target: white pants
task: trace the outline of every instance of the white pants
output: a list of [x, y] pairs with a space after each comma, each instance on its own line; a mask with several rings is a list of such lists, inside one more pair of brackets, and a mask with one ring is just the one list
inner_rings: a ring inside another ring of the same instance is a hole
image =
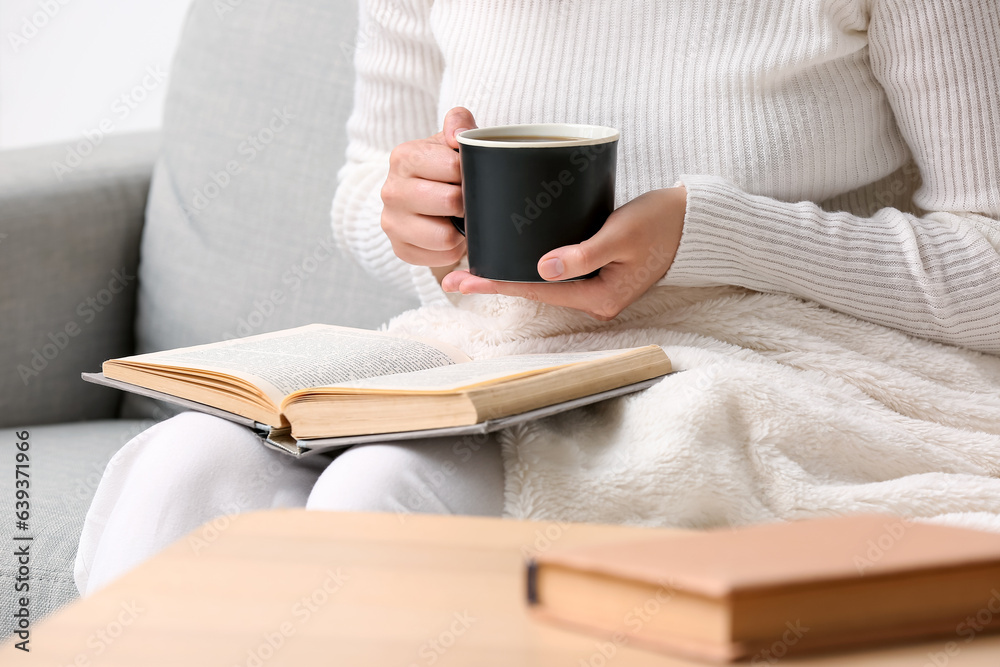
[[403, 443], [354, 446], [333, 459], [319, 455], [298, 460], [266, 448], [247, 428], [207, 415], [190, 411], [158, 424], [130, 440], [109, 462], [86, 517], [75, 562], [75, 582], [82, 596], [93, 592], [204, 523], [222, 515], [287, 506], [324, 510], [436, 513], [500, 516], [503, 508], [503, 468], [498, 443], [491, 437], [441, 438]]

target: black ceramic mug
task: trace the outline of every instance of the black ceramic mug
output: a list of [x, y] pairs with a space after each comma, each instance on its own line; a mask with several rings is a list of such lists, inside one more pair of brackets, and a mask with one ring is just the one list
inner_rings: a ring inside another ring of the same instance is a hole
[[[537, 270], [538, 260], [555, 248], [579, 243], [591, 237], [599, 230], [614, 209], [616, 155], [619, 131], [608, 127], [568, 124], [533, 124], [492, 127], [463, 131], [457, 138], [460, 148], [465, 219], [453, 218], [454, 225], [467, 237], [469, 265], [471, 274], [494, 280], [514, 282], [544, 282]], [[577, 279], [593, 277], [595, 273]]]

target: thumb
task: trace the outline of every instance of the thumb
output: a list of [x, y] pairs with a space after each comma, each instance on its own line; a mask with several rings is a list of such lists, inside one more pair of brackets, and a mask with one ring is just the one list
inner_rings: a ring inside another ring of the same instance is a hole
[[463, 107], [454, 107], [445, 116], [443, 127], [443, 134], [447, 145], [453, 149], [457, 149], [459, 145], [455, 135], [462, 131], [469, 129], [473, 129], [478, 127], [472, 114], [469, 110]]
[[561, 247], [547, 253], [538, 262], [537, 269], [541, 277], [546, 280], [560, 280], [579, 277], [597, 270], [617, 259], [612, 235], [602, 233], [603, 229], [589, 239], [579, 244]]

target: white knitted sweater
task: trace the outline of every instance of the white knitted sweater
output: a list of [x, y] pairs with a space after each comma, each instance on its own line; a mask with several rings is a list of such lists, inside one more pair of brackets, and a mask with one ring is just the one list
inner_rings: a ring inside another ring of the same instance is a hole
[[435, 134], [447, 109], [459, 105], [470, 108], [480, 125], [566, 121], [619, 127], [618, 206], [649, 190], [684, 183], [689, 205], [679, 252], [662, 285], [695, 286], [731, 285], [799, 296], [853, 316], [921, 337], [1000, 354], [1000, 3], [996, 0], [647, 0], [362, 0], [354, 112], [350, 120], [348, 158], [332, 208], [337, 241], [373, 274], [416, 290], [426, 304], [444, 298], [428, 269], [403, 265], [380, 230], [380, 188], [387, 174], [389, 153], [398, 143]]

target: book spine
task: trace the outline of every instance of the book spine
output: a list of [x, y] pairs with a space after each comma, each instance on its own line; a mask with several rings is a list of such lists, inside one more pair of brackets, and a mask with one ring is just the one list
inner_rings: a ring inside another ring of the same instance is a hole
[[538, 564], [534, 559], [530, 559], [527, 564], [526, 589], [528, 604], [535, 607], [539, 603], [538, 596], [537, 580]]

